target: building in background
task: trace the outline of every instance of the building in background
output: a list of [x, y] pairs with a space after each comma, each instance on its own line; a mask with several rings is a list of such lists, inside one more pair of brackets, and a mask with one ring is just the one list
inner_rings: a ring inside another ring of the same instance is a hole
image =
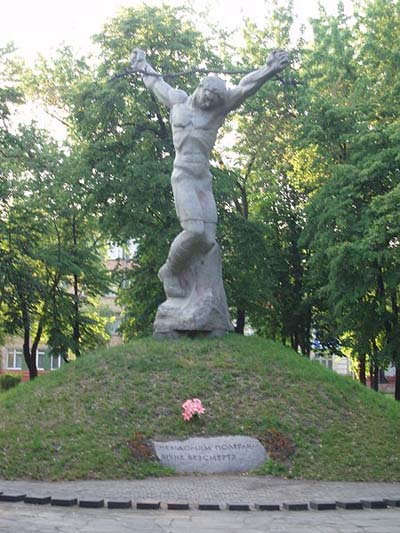
[[[18, 337], [6, 337], [4, 346], [0, 348], [0, 374], [15, 374], [21, 376], [22, 381], [29, 381], [29, 371], [24, 359], [22, 348], [22, 339]], [[57, 370], [63, 363], [61, 356], [50, 355], [47, 353], [47, 346], [43, 344], [38, 347], [36, 355], [36, 362], [39, 375], [53, 370]]]
[[[123, 341], [118, 329], [121, 322], [122, 307], [117, 302], [117, 293], [118, 287], [116, 286], [111, 288], [109, 293], [101, 297], [100, 302], [101, 314], [108, 319], [106, 330], [110, 337], [109, 346], [115, 346], [121, 344]], [[110, 272], [116, 272], [120, 271], [122, 274], [120, 282], [123, 286], [126, 283], [123, 272], [135, 266], [132, 258], [134, 257], [135, 247], [132, 243], [125, 247], [120, 246], [110, 245], [106, 262], [107, 267]]]
[[351, 368], [351, 364], [350, 360], [346, 357], [341, 357], [333, 354], [331, 355], [326, 355], [322, 356], [315, 353], [311, 351], [310, 359], [318, 362], [322, 365], [329, 369], [334, 371], [342, 375], [353, 375]]

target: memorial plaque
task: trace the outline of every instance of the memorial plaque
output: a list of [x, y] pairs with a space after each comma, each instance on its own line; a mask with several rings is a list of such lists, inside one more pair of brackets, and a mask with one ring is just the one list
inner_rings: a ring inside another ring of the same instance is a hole
[[153, 441], [155, 452], [162, 465], [171, 467], [181, 473], [215, 473], [238, 472], [246, 472], [262, 465], [268, 458], [265, 448], [257, 439], [245, 436], [224, 436], [220, 437], [199, 437], [178, 441]]

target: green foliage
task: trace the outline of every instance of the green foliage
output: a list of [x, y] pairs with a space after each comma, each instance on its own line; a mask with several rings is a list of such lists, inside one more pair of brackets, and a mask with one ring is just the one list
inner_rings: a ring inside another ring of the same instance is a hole
[[21, 377], [17, 375], [9, 374], [4, 374], [0, 375], [0, 390], [5, 391], [10, 389], [18, 385], [21, 381]]
[[[292, 70], [287, 69], [280, 76], [280, 81], [272, 80], [266, 84], [251, 98], [246, 101], [228, 127], [233, 127], [237, 135], [234, 160], [226, 163], [234, 180], [232, 189], [229, 193], [230, 211], [234, 209], [235, 215], [222, 212], [222, 242], [224, 246], [225, 276], [229, 290], [230, 301], [246, 311], [250, 324], [258, 333], [281, 340], [295, 348], [309, 354], [310, 311], [304, 281], [306, 253], [298, 243], [304, 223], [305, 188], [294, 168], [297, 155], [296, 138], [296, 113], [297, 101], [296, 80]], [[272, 49], [280, 46], [288, 50], [293, 64], [300, 59], [300, 42], [293, 46], [290, 42], [289, 36], [293, 21], [291, 5], [281, 6], [274, 3], [271, 13], [256, 25], [248, 22], [244, 30], [245, 45], [240, 54], [243, 68], [255, 67], [264, 63]], [[232, 242], [232, 252], [227, 254], [225, 248], [226, 241]], [[249, 265], [244, 273], [239, 263]]]
[[322, 16], [314, 21], [315, 45], [309, 53], [305, 67], [309, 71], [306, 93], [312, 105], [309, 113], [302, 120], [303, 137], [318, 148], [319, 158], [325, 159], [325, 174], [307, 207], [308, 223], [304, 236], [310, 248], [310, 263], [311, 283], [314, 287], [315, 301], [321, 311], [325, 310], [325, 325], [330, 323], [330, 335], [342, 335], [342, 345], [348, 345], [356, 356], [369, 358], [372, 367], [386, 367], [391, 360], [397, 366], [399, 359], [399, 346], [396, 340], [399, 328], [398, 225], [395, 206], [392, 202], [399, 186], [398, 145], [396, 134], [398, 123], [397, 45], [388, 45], [399, 23], [398, 5], [393, 2], [368, 1], [362, 4], [355, 20], [351, 21], [340, 12], [337, 17]]
[[19, 85], [8, 73], [8, 80], [12, 88], [3, 92], [3, 133], [0, 153], [5, 163], [2, 167], [2, 196], [0, 200], [0, 247], [2, 258], [0, 269], [0, 305], [2, 320], [1, 333], [22, 335], [24, 356], [32, 379], [37, 375], [36, 350], [41, 338], [45, 337], [52, 351], [66, 358], [69, 350], [78, 355], [82, 347], [93, 348], [104, 336], [102, 322], [96, 314], [94, 304], [97, 296], [107, 291], [108, 275], [103, 263], [98, 218], [94, 208], [79, 152], [61, 146], [46, 132], [33, 123], [19, 126], [16, 104], [22, 103], [25, 97], [24, 86], [25, 79], [17, 59], [9, 60], [10, 48], [1, 57], [2, 72], [14, 64], [14, 70], [20, 74]]

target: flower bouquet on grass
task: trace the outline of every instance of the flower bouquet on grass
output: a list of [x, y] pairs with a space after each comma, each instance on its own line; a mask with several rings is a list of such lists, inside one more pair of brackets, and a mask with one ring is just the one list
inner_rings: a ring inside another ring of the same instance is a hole
[[194, 417], [200, 417], [200, 415], [204, 414], [205, 410], [200, 399], [194, 398], [192, 398], [194, 399], [189, 399], [185, 401], [182, 405], [183, 410], [182, 414], [184, 421], [188, 422]]

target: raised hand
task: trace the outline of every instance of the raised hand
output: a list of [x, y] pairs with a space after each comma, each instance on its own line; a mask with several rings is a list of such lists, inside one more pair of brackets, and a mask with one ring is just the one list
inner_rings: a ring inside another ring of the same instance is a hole
[[283, 70], [289, 64], [289, 60], [288, 53], [283, 50], [273, 50], [269, 56], [267, 61], [267, 65], [271, 71], [277, 73]]

